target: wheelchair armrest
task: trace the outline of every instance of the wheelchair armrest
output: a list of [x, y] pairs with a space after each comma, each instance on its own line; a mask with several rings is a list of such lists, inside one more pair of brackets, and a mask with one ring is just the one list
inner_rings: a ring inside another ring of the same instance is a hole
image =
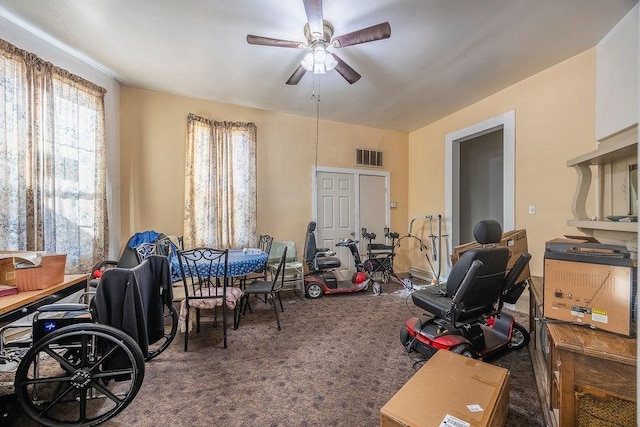
[[478, 275], [480, 268], [484, 265], [482, 261], [476, 259], [472, 263], [465, 275], [458, 289], [452, 299], [452, 303], [456, 304], [460, 303], [468, 288], [476, 279]]
[[89, 308], [87, 304], [75, 303], [63, 303], [59, 304], [52, 304], [44, 305], [38, 308], [38, 312], [58, 312], [75, 311], [79, 311], [88, 310]]

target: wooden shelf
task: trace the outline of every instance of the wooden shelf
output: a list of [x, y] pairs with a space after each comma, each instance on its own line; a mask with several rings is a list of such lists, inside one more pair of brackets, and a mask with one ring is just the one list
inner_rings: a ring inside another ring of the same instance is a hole
[[637, 141], [630, 138], [629, 138], [611, 143], [597, 149], [574, 158], [567, 161], [567, 166], [570, 167], [580, 164], [593, 165], [600, 165], [627, 158], [627, 157], [635, 155], [637, 150]]
[[[615, 214], [615, 210], [620, 209], [620, 200], [605, 209], [602, 204], [606, 197], [620, 197], [617, 193], [611, 194], [613, 189], [602, 185], [605, 178], [614, 179], [614, 171], [622, 165], [637, 163], [638, 129], [637, 125], [633, 125], [600, 141], [597, 149], [571, 159], [567, 161], [567, 166], [574, 168], [578, 176], [578, 181], [572, 204], [573, 219], [569, 220], [566, 224], [585, 230], [590, 230], [592, 236], [593, 230], [620, 231], [624, 232], [637, 233], [638, 227], [633, 223], [625, 223], [610, 221], [589, 221], [590, 216], [586, 209], [588, 194], [592, 185], [592, 166], [597, 166], [597, 182], [601, 185], [596, 196], [596, 215], [600, 217]], [[609, 189], [605, 195], [605, 188]]]
[[578, 228], [598, 230], [618, 231], [629, 232], [638, 232], [638, 222], [626, 222], [604, 221], [575, 220], [568, 220], [566, 225]]

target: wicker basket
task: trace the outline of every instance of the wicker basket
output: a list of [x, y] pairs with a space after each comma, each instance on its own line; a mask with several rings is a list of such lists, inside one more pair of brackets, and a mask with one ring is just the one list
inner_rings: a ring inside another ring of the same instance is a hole
[[580, 427], [619, 427], [624, 426], [635, 427], [637, 407], [635, 402], [625, 400], [609, 396], [597, 396], [585, 393], [576, 393], [577, 407], [577, 425]]

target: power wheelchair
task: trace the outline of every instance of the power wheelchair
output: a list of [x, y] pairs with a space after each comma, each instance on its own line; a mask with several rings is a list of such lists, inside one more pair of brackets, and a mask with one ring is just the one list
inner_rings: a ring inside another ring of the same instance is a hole
[[145, 363], [165, 350], [174, 339], [177, 329], [177, 317], [166, 313], [175, 313], [167, 257], [153, 255], [132, 269], [114, 268], [105, 271], [90, 303], [61, 303], [44, 305], [37, 308], [30, 323], [29, 339], [8, 341], [4, 335], [10, 329], [25, 326], [18, 323], [3, 326], [0, 335], [0, 365], [16, 365], [13, 387], [16, 395], [4, 395], [0, 401], [0, 425], [10, 425], [17, 417], [18, 406], [37, 423], [48, 426], [92, 426], [105, 422], [125, 409], [140, 390], [145, 374]]

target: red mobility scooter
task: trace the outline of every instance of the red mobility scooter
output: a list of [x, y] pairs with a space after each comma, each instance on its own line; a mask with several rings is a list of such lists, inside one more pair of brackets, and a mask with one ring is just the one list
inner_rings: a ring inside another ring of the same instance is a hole
[[413, 317], [407, 320], [400, 331], [401, 344], [409, 351], [417, 351], [427, 359], [440, 349], [447, 350], [470, 357], [483, 359], [503, 349], [519, 349], [526, 346], [530, 337], [526, 328], [515, 322], [513, 316], [502, 311], [505, 295], [513, 294], [512, 289], [523, 285], [515, 283], [532, 256], [527, 253], [522, 254], [511, 270], [507, 272], [507, 264], [509, 257], [509, 248], [494, 245], [501, 240], [502, 232], [500, 224], [492, 220], [478, 222], [474, 230], [474, 237], [483, 247], [471, 250], [463, 254], [453, 267], [445, 284], [414, 291], [411, 295], [414, 304], [426, 312], [422, 317]]
[[358, 248], [358, 241], [350, 238], [345, 238], [338, 242], [336, 246], [347, 247], [354, 259], [356, 270], [350, 280], [340, 282], [333, 271], [341, 266], [340, 258], [334, 257], [335, 253], [327, 248], [317, 248], [315, 235], [316, 223], [312, 221], [308, 225], [306, 235], [303, 257], [309, 271], [304, 278], [305, 295], [312, 299], [318, 298], [325, 294], [346, 293], [367, 290], [371, 280], [370, 276], [365, 272]]

